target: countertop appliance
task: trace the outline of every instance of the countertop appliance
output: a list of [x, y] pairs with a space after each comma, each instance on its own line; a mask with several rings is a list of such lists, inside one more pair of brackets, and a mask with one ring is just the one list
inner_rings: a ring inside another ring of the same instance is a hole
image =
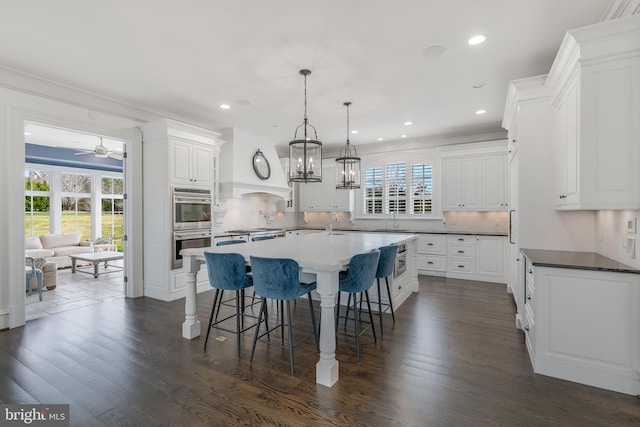
[[249, 235], [249, 241], [251, 241], [253, 237], [263, 236], [268, 237], [272, 237], [277, 238], [286, 237], [286, 233], [284, 229], [259, 228], [249, 229], [230, 230], [226, 231], [226, 235]]

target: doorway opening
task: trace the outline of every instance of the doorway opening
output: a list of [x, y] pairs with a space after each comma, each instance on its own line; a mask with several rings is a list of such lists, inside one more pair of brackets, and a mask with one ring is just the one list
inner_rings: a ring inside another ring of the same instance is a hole
[[126, 142], [115, 138], [29, 122], [25, 122], [25, 165], [24, 180], [25, 202], [25, 257], [32, 257], [34, 266], [42, 272], [42, 294], [39, 290], [36, 278], [26, 285], [26, 321], [64, 311], [126, 296], [125, 226], [126, 176], [125, 170]]

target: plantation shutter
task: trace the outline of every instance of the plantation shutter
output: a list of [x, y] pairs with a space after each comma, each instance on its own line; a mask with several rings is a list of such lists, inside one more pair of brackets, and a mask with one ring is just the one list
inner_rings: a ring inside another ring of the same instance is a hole
[[383, 183], [382, 176], [383, 172], [382, 168], [370, 168], [365, 171], [364, 178], [364, 193], [363, 191], [364, 199], [364, 214], [382, 214], [383, 194]]
[[386, 167], [386, 182], [387, 204], [386, 214], [402, 214], [407, 213], [407, 170], [406, 163], [402, 162], [397, 163], [389, 163]]

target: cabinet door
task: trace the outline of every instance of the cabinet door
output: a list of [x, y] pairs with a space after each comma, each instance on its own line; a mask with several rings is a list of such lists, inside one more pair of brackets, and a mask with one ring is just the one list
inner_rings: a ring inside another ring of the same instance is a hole
[[488, 156], [484, 158], [484, 172], [483, 201], [485, 209], [498, 210], [507, 210], [506, 171], [506, 155], [495, 155], [493, 156]]
[[461, 195], [460, 191], [461, 169], [461, 164], [460, 159], [444, 159], [442, 162], [442, 192], [443, 210], [448, 211], [461, 210]]
[[171, 183], [180, 184], [190, 184], [191, 182], [190, 172], [191, 152], [191, 144], [179, 141], [170, 140], [170, 174], [169, 178]]
[[482, 208], [482, 188], [483, 184], [482, 177], [482, 159], [478, 157], [473, 158], [463, 158], [461, 164], [461, 185], [460, 189], [461, 197], [461, 207], [465, 210], [474, 210]]
[[306, 211], [323, 210], [323, 188], [322, 183], [300, 183], [298, 185], [301, 210]]
[[579, 197], [578, 190], [579, 181], [578, 174], [578, 140], [579, 136], [578, 127], [579, 100], [576, 81], [575, 80], [567, 90], [565, 105], [566, 110], [565, 117], [565, 124], [564, 167], [564, 191], [563, 195], [565, 204], [577, 203]]
[[503, 237], [491, 236], [476, 236], [476, 273], [482, 275], [500, 277], [504, 277], [504, 248], [505, 240]]
[[192, 160], [191, 164], [192, 166], [191, 177], [193, 184], [204, 185], [213, 184], [213, 174], [214, 170], [213, 165], [213, 151], [209, 146], [193, 145], [192, 150]]

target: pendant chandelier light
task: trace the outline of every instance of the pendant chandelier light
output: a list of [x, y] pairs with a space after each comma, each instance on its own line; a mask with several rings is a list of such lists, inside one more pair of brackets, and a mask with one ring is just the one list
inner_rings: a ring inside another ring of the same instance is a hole
[[[307, 76], [311, 74], [311, 70], [303, 69], [298, 72], [304, 76], [304, 116], [303, 123], [296, 128], [294, 135], [294, 139], [289, 144], [289, 180], [293, 182], [301, 182], [305, 183], [322, 181], [322, 143], [317, 140], [317, 133], [315, 127], [308, 123], [307, 110]], [[303, 134], [300, 140], [297, 134], [301, 127], [303, 128]], [[308, 132], [308, 128], [313, 129], [313, 140]]]
[[360, 184], [361, 159], [358, 155], [354, 146], [350, 144], [349, 137], [350, 133], [349, 124], [349, 107], [352, 102], [345, 102], [344, 104], [347, 108], [347, 138], [345, 146], [341, 148], [339, 157], [336, 160], [336, 189], [360, 189]]

